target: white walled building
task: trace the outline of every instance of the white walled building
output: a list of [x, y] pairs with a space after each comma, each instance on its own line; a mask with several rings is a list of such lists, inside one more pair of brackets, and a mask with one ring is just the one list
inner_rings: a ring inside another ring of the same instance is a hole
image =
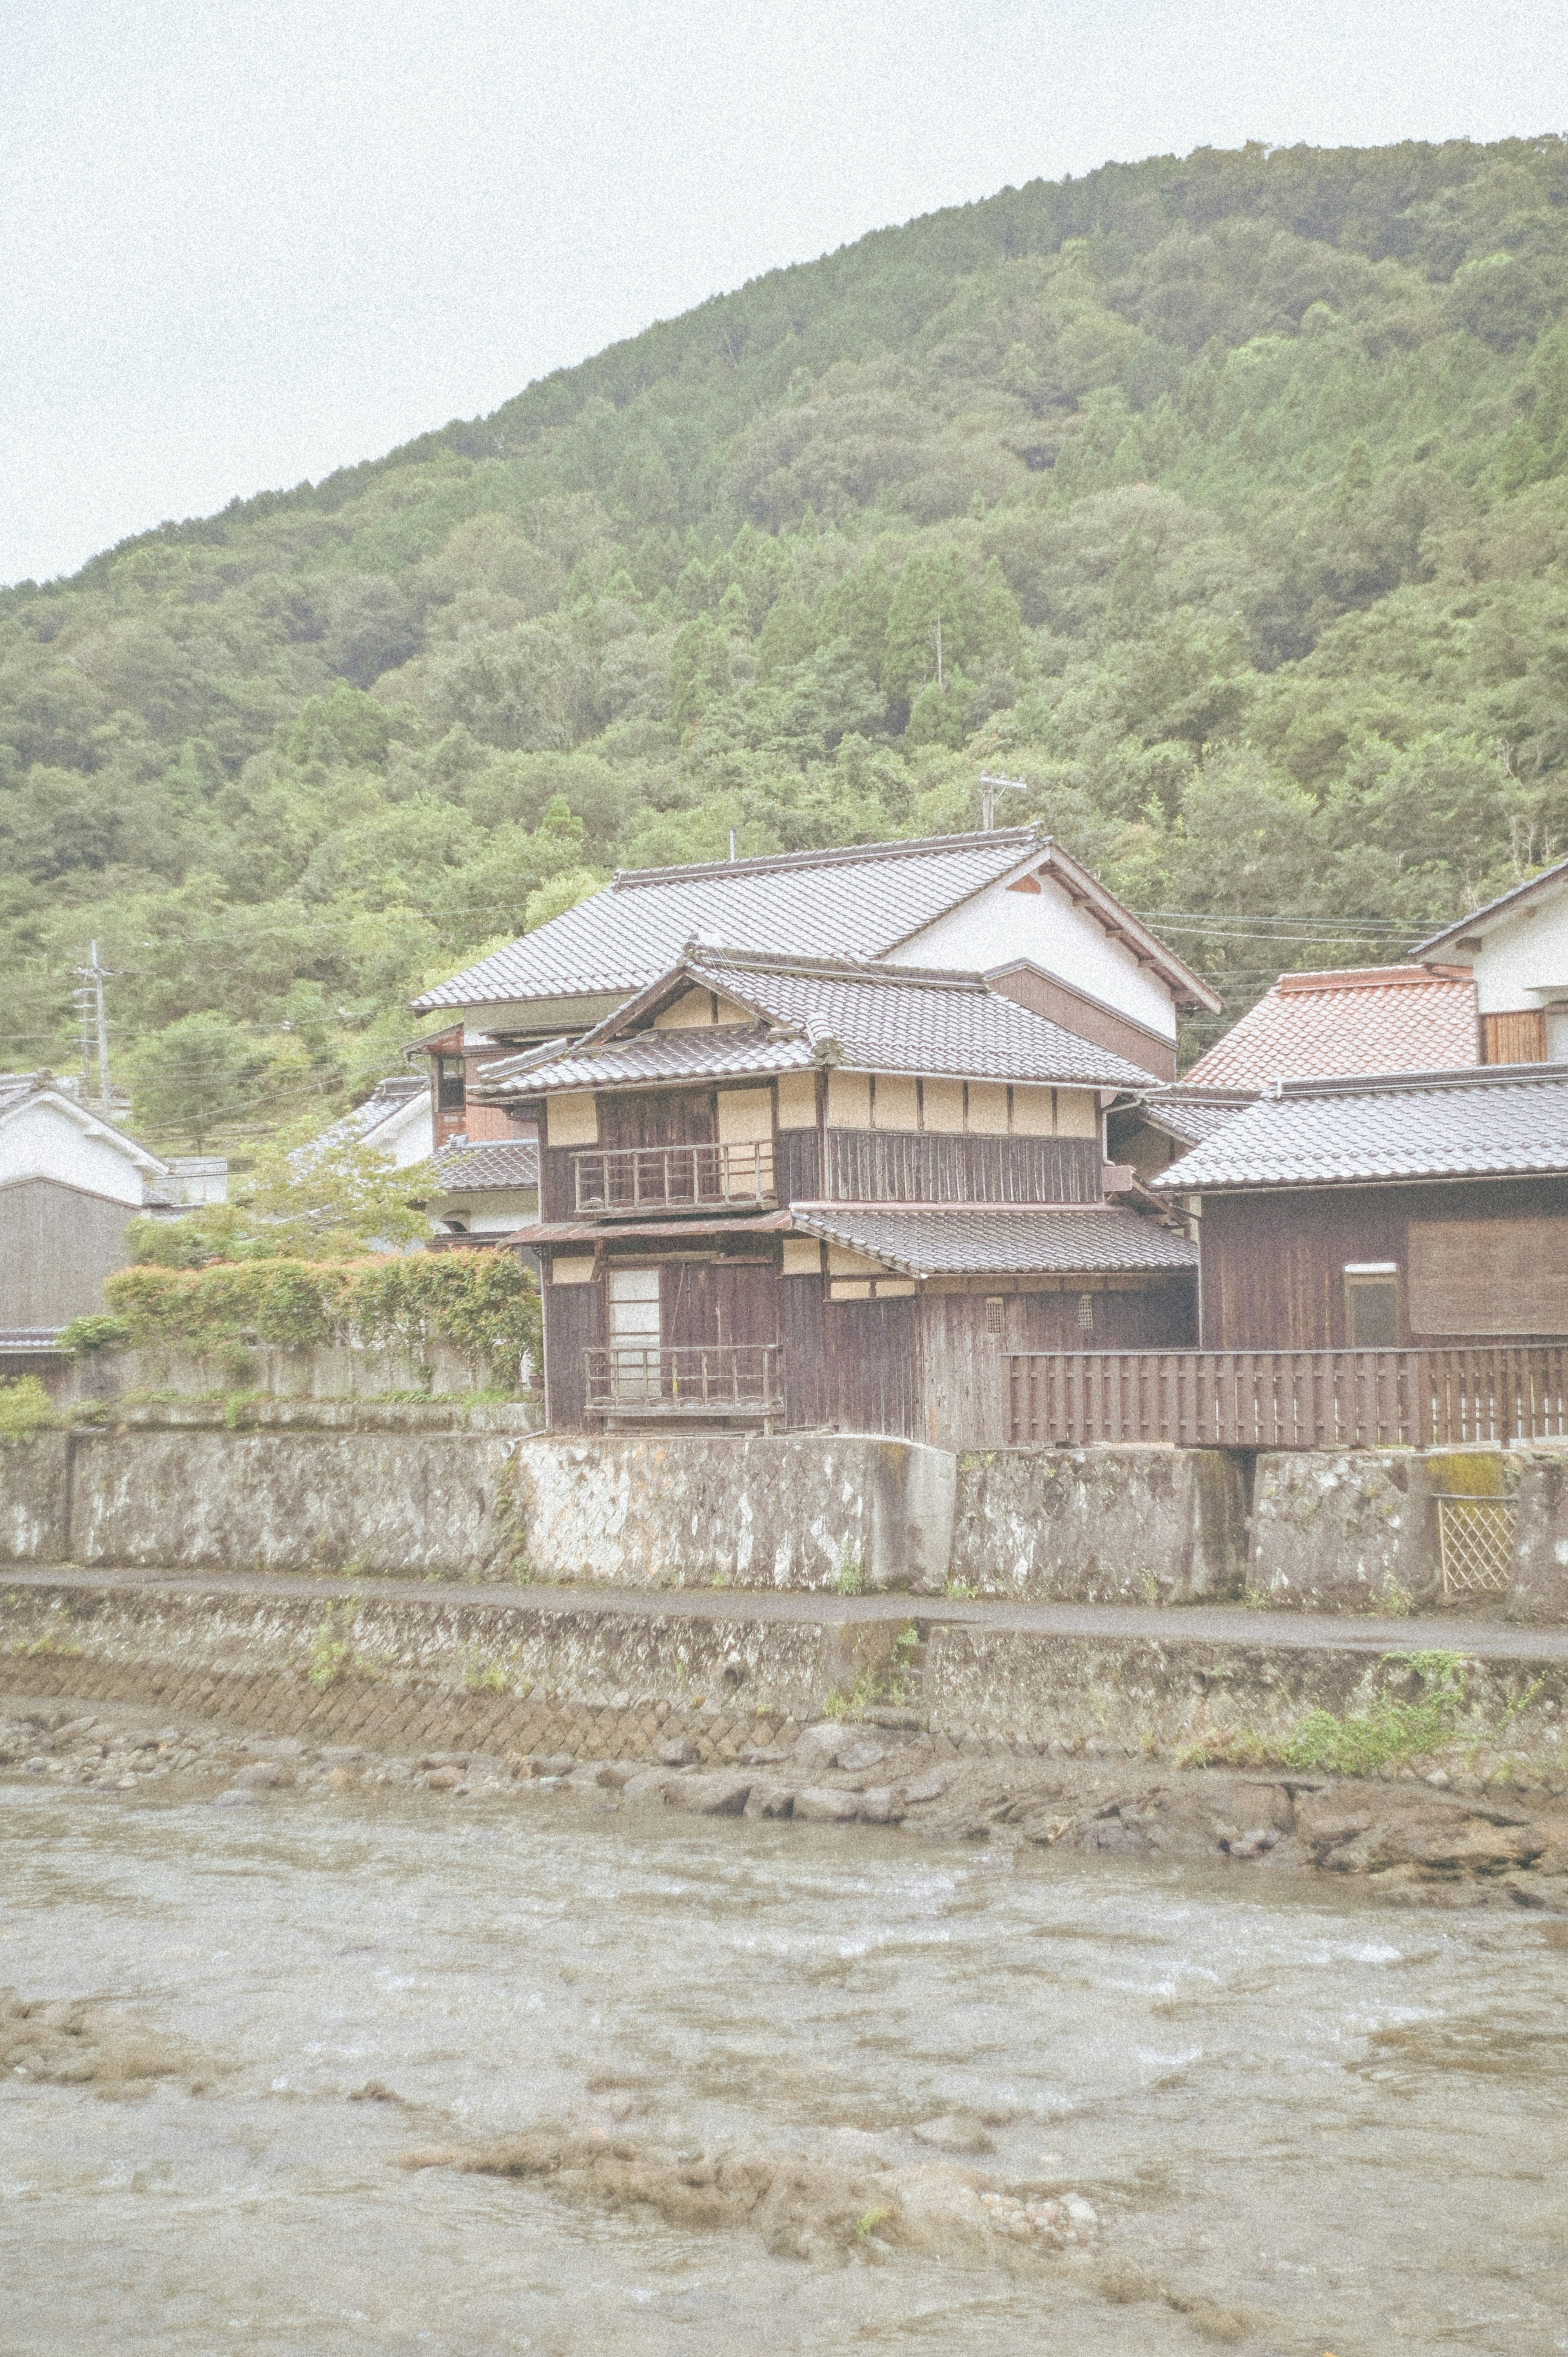
[[1474, 978], [1484, 1063], [1568, 1062], [1568, 859], [1563, 860], [1420, 943], [1411, 955], [1425, 966], [1467, 969]]

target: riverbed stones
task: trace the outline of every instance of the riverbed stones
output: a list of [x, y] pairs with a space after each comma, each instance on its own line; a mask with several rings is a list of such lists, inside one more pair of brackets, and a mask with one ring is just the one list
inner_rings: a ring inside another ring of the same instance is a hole
[[679, 1737], [661, 1745], [658, 1755], [660, 1764], [670, 1769], [679, 1769], [695, 1765], [699, 1758], [699, 1750], [696, 1742], [689, 1737]]
[[796, 1791], [792, 1815], [797, 1819], [811, 1822], [843, 1823], [852, 1821], [861, 1814], [861, 1800], [859, 1794], [843, 1788], [811, 1786]]
[[744, 1813], [750, 1792], [752, 1779], [747, 1775], [720, 1770], [678, 1777], [671, 1788], [670, 1796], [690, 1813], [703, 1815], [737, 1815]]
[[978, 2155], [993, 2150], [993, 2143], [983, 2123], [971, 2113], [950, 2113], [939, 2115], [916, 2125], [911, 2132], [917, 2141], [944, 2152], [965, 2155]]

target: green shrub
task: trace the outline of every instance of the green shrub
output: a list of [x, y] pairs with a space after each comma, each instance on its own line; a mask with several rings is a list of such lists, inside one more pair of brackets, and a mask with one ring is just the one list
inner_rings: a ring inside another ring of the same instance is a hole
[[510, 1253], [462, 1251], [438, 1254], [389, 1254], [342, 1262], [256, 1259], [184, 1269], [143, 1265], [114, 1272], [104, 1284], [120, 1341], [209, 1355], [260, 1345], [304, 1347], [356, 1340], [369, 1346], [401, 1350], [421, 1360], [440, 1339], [473, 1361], [511, 1361], [540, 1346], [540, 1308], [534, 1279]]
[[53, 1420], [53, 1406], [47, 1390], [36, 1375], [28, 1374], [0, 1385], [0, 1437], [27, 1437]]
[[131, 1347], [132, 1334], [129, 1320], [114, 1315], [91, 1315], [75, 1318], [63, 1329], [59, 1339], [59, 1346], [63, 1352], [72, 1357], [90, 1354], [105, 1350]]

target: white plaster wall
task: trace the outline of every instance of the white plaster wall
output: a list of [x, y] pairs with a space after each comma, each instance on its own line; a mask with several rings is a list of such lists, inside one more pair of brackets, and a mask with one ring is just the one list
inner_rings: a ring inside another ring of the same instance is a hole
[[433, 1111], [429, 1092], [423, 1092], [379, 1125], [367, 1136], [366, 1145], [389, 1154], [396, 1168], [404, 1168], [430, 1157], [435, 1149]]
[[889, 954], [894, 962], [984, 971], [1024, 956], [1060, 980], [1132, 1017], [1169, 1041], [1176, 1037], [1175, 1001], [1166, 986], [1120, 944], [1110, 940], [1098, 922], [1047, 877], [1037, 894], [1015, 891], [995, 884], [926, 928]]
[[522, 1225], [536, 1223], [539, 1218], [537, 1197], [534, 1189], [521, 1189], [513, 1193], [490, 1193], [467, 1199], [456, 1196], [442, 1202], [438, 1215], [442, 1218], [463, 1218], [470, 1234], [508, 1234]]
[[1568, 994], [1568, 885], [1535, 905], [1506, 918], [1488, 930], [1473, 957], [1478, 1006], [1483, 1014], [1532, 1009], [1543, 1005], [1543, 994]]
[[85, 1133], [62, 1108], [45, 1100], [34, 1100], [0, 1123], [0, 1181], [38, 1177], [51, 1178], [111, 1200], [139, 1207], [144, 1198], [143, 1176], [134, 1159], [106, 1135]]

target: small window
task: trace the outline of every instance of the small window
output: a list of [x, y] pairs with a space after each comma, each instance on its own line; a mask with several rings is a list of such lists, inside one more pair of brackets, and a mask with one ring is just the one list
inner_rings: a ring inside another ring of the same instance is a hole
[[437, 1059], [437, 1104], [440, 1111], [463, 1110], [466, 1103], [465, 1060], [459, 1056], [442, 1056]]
[[1390, 1349], [1398, 1347], [1400, 1328], [1399, 1303], [1399, 1271], [1396, 1264], [1351, 1264], [1345, 1267], [1347, 1344], [1351, 1349]]
[[988, 1297], [985, 1305], [985, 1330], [990, 1334], [1000, 1335], [1004, 1332], [1005, 1316], [1004, 1297]]
[[1091, 1335], [1094, 1326], [1094, 1297], [1090, 1292], [1079, 1295], [1078, 1318], [1080, 1332]]

